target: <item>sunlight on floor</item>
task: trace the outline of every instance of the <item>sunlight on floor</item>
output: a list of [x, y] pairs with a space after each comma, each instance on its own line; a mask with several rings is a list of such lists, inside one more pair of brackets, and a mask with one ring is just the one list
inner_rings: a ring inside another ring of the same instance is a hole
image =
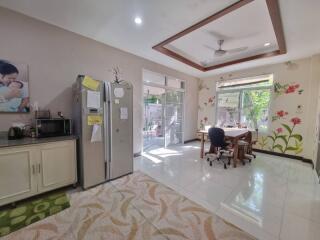
[[183, 154], [181, 151], [172, 150], [167, 148], [159, 148], [157, 149], [151, 150], [147, 153], [149, 153], [153, 155], [161, 156], [162, 157], [179, 156]]
[[155, 163], [158, 164], [162, 162], [162, 160], [153, 156], [152, 156], [145, 152], [144, 151], [141, 155], [144, 157], [145, 157]]

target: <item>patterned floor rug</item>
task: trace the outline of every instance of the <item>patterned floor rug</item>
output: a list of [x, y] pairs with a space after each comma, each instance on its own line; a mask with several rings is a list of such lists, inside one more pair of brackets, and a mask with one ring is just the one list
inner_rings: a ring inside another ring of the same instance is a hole
[[55, 214], [71, 206], [67, 197], [65, 193], [51, 193], [51, 194], [35, 199], [30, 200], [20, 203], [16, 208], [10, 209], [11, 208], [0, 211], [0, 237], [4, 236], [10, 233], [27, 226], [33, 223], [41, 220], [47, 217]]
[[79, 240], [86, 239], [106, 239], [110, 240], [117, 239], [143, 240], [158, 239], [175, 239], [209, 240], [214, 239], [235, 240], [254, 239], [253, 237], [218, 217], [199, 205], [193, 202], [150, 177], [138, 171], [132, 174], [109, 183], [104, 184], [87, 191], [78, 192], [71, 194], [71, 207], [55, 215], [33, 224], [12, 234], [7, 235], [4, 239], [75, 239]]

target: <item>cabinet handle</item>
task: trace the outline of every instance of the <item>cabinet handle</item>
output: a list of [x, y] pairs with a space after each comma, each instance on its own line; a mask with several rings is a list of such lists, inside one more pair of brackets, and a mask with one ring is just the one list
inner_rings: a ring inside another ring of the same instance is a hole
[[41, 166], [42, 165], [38, 164], [38, 171], [39, 175], [41, 171]]
[[32, 165], [32, 171], [33, 175], [34, 175], [36, 171], [35, 170], [35, 165]]

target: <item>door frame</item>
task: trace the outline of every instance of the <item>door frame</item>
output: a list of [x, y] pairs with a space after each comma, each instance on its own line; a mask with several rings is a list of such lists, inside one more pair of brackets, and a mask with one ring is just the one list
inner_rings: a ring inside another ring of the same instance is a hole
[[[143, 90], [144, 92], [144, 86], [158, 87], [164, 89], [166, 92], [167, 90], [183, 92], [183, 104], [182, 123], [182, 130], [183, 128], [182, 135], [182, 143], [180, 144], [184, 144], [185, 128], [185, 111], [186, 103], [185, 105], [186, 91], [186, 86], [187, 82], [184, 80], [178, 79], [183, 83], [184, 88], [176, 88], [168, 86], [168, 80], [170, 77], [172, 78], [179, 79], [169, 75], [159, 73], [151, 71], [146, 69], [142, 69], [142, 92], [141, 96], [142, 106], [142, 117], [143, 121], [141, 122], [144, 122], [144, 116], [145, 112], [144, 103], [144, 95]], [[144, 81], [143, 76], [143, 72], [147, 72], [155, 74], [164, 77], [164, 85]], [[141, 151], [142, 153], [144, 148], [143, 137], [143, 133], [142, 136], [141, 147]], [[141, 127], [141, 132], [143, 132], [143, 124]], [[165, 137], [165, 129], [164, 131], [164, 139]], [[164, 148], [165, 146], [165, 141], [164, 143]]]
[[[180, 145], [184, 144], [184, 132], [185, 110], [185, 92], [183, 91], [177, 91], [177, 89], [172, 89], [174, 90], [169, 89], [165, 89], [165, 104], [164, 106], [166, 109], [167, 105], [167, 92], [169, 91], [182, 92], [183, 94], [182, 113], [182, 133], [181, 140], [182, 142], [178, 144], [173, 144], [176, 145]], [[171, 145], [167, 145], [166, 140], [166, 126], [165, 124], [164, 133], [164, 146], [165, 148], [169, 146]], [[167, 113], [165, 109], [164, 114], [164, 120], [166, 123], [166, 115]]]

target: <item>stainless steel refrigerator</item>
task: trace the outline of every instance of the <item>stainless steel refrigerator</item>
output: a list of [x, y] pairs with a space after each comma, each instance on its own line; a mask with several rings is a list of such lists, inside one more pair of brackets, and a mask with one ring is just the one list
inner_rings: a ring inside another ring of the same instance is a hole
[[95, 80], [87, 76], [79, 75], [76, 82], [73, 86], [73, 117], [75, 134], [79, 135], [78, 148], [78, 174], [81, 186], [85, 189], [133, 172], [133, 89], [131, 84], [127, 82], [123, 82], [119, 83]]

